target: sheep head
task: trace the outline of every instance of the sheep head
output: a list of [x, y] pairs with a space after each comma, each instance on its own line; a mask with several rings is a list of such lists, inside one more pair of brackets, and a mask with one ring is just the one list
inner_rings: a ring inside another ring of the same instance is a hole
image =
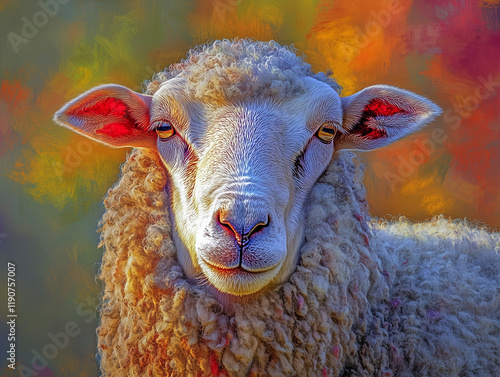
[[193, 95], [186, 77], [174, 77], [163, 82], [153, 95], [140, 94], [118, 85], [102, 85], [90, 90], [67, 104], [54, 116], [56, 122], [88, 137], [114, 147], [138, 147], [156, 149], [168, 172], [169, 211], [173, 226], [172, 233], [178, 252], [178, 259], [189, 279], [204, 278], [219, 292], [239, 296], [254, 294], [276, 286], [285, 281], [296, 267], [304, 234], [305, 207], [312, 187], [327, 167], [334, 153], [343, 149], [369, 150], [386, 145], [418, 129], [437, 115], [441, 110], [425, 98], [395, 87], [380, 85], [369, 87], [351, 96], [341, 98], [331, 85], [312, 76], [297, 77], [301, 90], [278, 99], [270, 95], [249, 95], [231, 99], [225, 98], [200, 99]]

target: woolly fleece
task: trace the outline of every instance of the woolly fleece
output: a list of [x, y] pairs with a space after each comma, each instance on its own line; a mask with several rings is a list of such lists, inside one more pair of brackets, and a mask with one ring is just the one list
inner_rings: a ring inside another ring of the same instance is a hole
[[197, 46], [188, 52], [188, 57], [179, 63], [173, 64], [165, 70], [156, 74], [151, 81], [145, 81], [146, 94], [153, 95], [162, 83], [175, 77], [187, 78], [189, 95], [201, 101], [217, 103], [227, 101], [235, 101], [245, 98], [267, 97], [277, 101], [287, 97], [303, 93], [304, 87], [301, 78], [308, 77], [313, 77], [328, 84], [340, 94], [341, 87], [334, 80], [323, 73], [314, 74], [311, 70], [311, 66], [304, 62], [303, 58], [296, 55], [296, 51], [292, 47], [282, 46], [274, 41], [267, 42], [255, 41], [246, 39], [216, 41], [210, 44]]
[[236, 304], [234, 316], [223, 313], [221, 305], [202, 287], [187, 281], [176, 258], [176, 251], [171, 240], [167, 197], [164, 190], [168, 177], [156, 153], [148, 150], [134, 149], [123, 166], [120, 180], [109, 192], [105, 202], [106, 211], [102, 219], [101, 237], [105, 250], [99, 276], [104, 285], [98, 343], [103, 376], [295, 376], [494, 376], [500, 366], [500, 328], [499, 307], [500, 235], [474, 228], [464, 222], [452, 222], [442, 219], [414, 225], [402, 220], [395, 223], [370, 223], [362, 180], [362, 169], [350, 153], [337, 153], [327, 170], [314, 186], [307, 211], [305, 244], [302, 249], [300, 262], [287, 283], [248, 301], [241, 300]]
[[[461, 222], [452, 222], [439, 218], [423, 224], [370, 222], [361, 178], [362, 169], [349, 153], [336, 153], [328, 169], [313, 187], [307, 209], [305, 241], [298, 266], [285, 284], [251, 299], [239, 298], [233, 315], [224, 313], [220, 304], [201, 286], [186, 279], [176, 257], [176, 251], [170, 237], [169, 202], [165, 188], [170, 181], [155, 151], [134, 149], [122, 167], [122, 175], [105, 200], [106, 211], [101, 222], [101, 243], [105, 248], [99, 276], [104, 286], [98, 342], [102, 373], [106, 376], [407, 376], [494, 376], [500, 368], [499, 259], [500, 236]], [[312, 76], [340, 90], [337, 83], [323, 74], [314, 75], [308, 65], [290, 49], [274, 42], [230, 41], [224, 40], [190, 50], [187, 59], [156, 75], [147, 87], [147, 94], [153, 94], [164, 81], [174, 77], [186, 77], [191, 97], [208, 102], [235, 101], [245, 97], [265, 97], [277, 100], [303, 92], [301, 77]]]

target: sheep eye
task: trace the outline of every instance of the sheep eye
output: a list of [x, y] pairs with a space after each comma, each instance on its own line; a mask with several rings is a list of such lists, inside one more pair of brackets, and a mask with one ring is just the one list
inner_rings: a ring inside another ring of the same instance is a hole
[[157, 127], [156, 128], [156, 132], [160, 140], [165, 140], [171, 137], [175, 134], [175, 131], [171, 123], [167, 122], [161, 122], [159, 126]]
[[322, 142], [326, 143], [330, 143], [333, 139], [334, 138], [337, 131], [337, 129], [332, 122], [325, 122], [321, 126], [316, 133], [316, 135]]

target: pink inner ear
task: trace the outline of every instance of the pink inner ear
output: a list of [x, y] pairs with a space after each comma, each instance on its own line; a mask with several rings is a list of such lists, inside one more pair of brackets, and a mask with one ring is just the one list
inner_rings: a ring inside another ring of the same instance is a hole
[[128, 108], [126, 104], [121, 100], [115, 98], [107, 97], [107, 98], [90, 106], [82, 105], [84, 106], [79, 106], [75, 109], [68, 110], [70, 115], [79, 116], [89, 116], [98, 115], [103, 116], [128, 117]]
[[113, 124], [108, 124], [103, 127], [100, 129], [95, 130], [95, 133], [105, 135], [116, 138], [117, 137], [121, 137], [126, 135], [130, 135], [133, 133], [131, 128], [126, 124], [120, 123], [111, 123]]
[[381, 99], [375, 98], [370, 101], [366, 106], [358, 122], [350, 132], [366, 139], [373, 140], [388, 136], [384, 129], [374, 128], [369, 126], [367, 120], [382, 116], [391, 116], [398, 113], [405, 113], [406, 111], [392, 104], [388, 103]]
[[369, 116], [375, 117], [376, 116], [388, 116], [393, 115], [397, 113], [405, 112], [405, 111], [392, 104], [386, 102], [380, 99], [376, 98], [377, 99], [372, 99], [369, 103], [365, 108], [363, 115], [366, 113], [368, 117]]
[[101, 101], [97, 102], [90, 106], [81, 106], [75, 109], [70, 109], [69, 114], [74, 116], [91, 118], [91, 117], [96, 116], [109, 117], [110, 124], [105, 123], [94, 131], [97, 134], [105, 135], [112, 138], [119, 138], [125, 136], [131, 136], [136, 133], [135, 129], [137, 126], [129, 113], [127, 105], [122, 100], [110, 97], [108, 97]]

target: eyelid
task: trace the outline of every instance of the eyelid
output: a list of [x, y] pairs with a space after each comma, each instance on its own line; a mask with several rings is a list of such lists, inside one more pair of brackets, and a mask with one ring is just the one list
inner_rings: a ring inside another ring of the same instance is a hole
[[341, 132], [339, 133], [344, 134], [349, 133], [342, 127], [342, 123], [340, 122], [328, 120], [324, 121], [323, 121], [316, 130], [314, 134], [316, 134], [321, 127], [326, 123], [332, 124], [332, 125], [336, 130], [336, 132]]
[[159, 119], [151, 120], [150, 125], [150, 130], [153, 131], [159, 126], [163, 123], [168, 123], [173, 126], [172, 127], [176, 128], [173, 121], [170, 120], [162, 118]]
[[319, 130], [323, 125], [327, 124], [330, 124], [338, 130], [341, 128], [341, 124], [340, 126], [339, 122], [330, 120], [326, 120], [322, 122], [321, 122], [318, 128], [316, 129]]

